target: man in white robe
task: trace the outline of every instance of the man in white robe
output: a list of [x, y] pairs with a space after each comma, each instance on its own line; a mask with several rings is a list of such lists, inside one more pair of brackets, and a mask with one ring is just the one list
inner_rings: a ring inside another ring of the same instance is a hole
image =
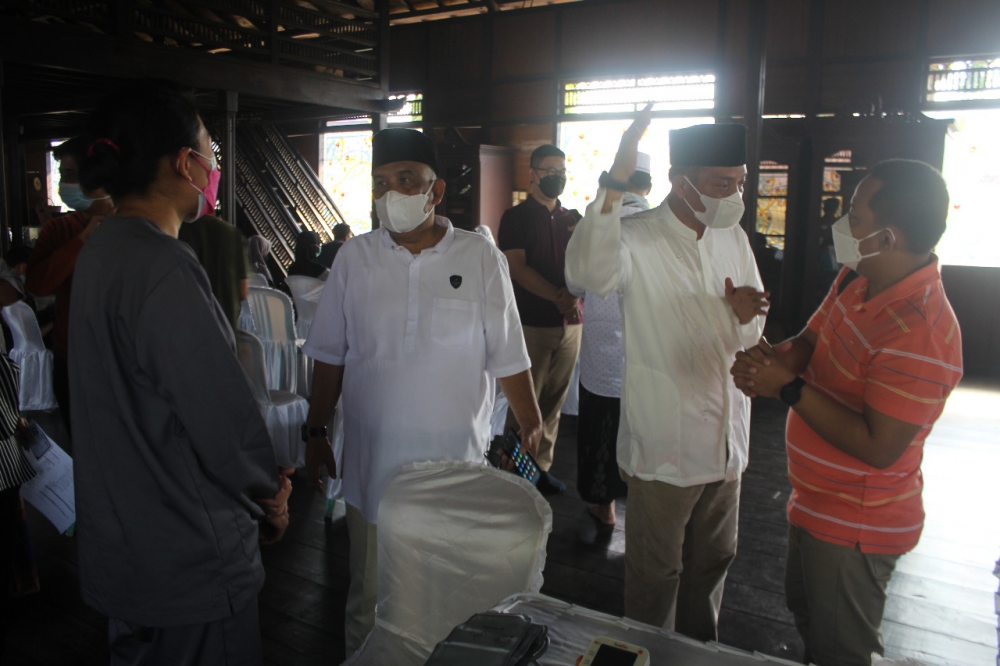
[[567, 249], [566, 280], [601, 296], [617, 292], [622, 307], [625, 356], [618, 449], [620, 471], [627, 484], [625, 611], [628, 617], [704, 640], [717, 640], [717, 623], [726, 572], [736, 553], [740, 477], [747, 464], [750, 402], [727, 377], [736, 353], [759, 342], [768, 304], [746, 234], [738, 225], [744, 211], [741, 196], [746, 176], [746, 129], [740, 125], [702, 125], [671, 132], [671, 192], [659, 207], [633, 215], [622, 224], [621, 208], [628, 177], [635, 171], [639, 140], [649, 121], [649, 106], [625, 134], [611, 172], [602, 176], [600, 190], [576, 229]]

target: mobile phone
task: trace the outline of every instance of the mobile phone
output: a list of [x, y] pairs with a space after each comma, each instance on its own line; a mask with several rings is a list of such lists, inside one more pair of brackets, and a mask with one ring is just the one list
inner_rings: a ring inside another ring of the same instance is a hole
[[503, 443], [502, 448], [506, 455], [514, 462], [514, 472], [534, 485], [536, 485], [540, 477], [541, 472], [531, 454], [522, 444], [520, 438], [512, 428], [508, 428]]

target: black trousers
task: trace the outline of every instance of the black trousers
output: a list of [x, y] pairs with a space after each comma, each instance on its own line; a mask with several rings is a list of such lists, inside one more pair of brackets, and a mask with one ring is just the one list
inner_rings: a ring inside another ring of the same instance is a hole
[[10, 597], [14, 567], [16, 533], [20, 526], [21, 512], [19, 496], [19, 486], [0, 491], [0, 663], [3, 663], [3, 654], [8, 628], [12, 622], [12, 603]]
[[627, 496], [628, 487], [621, 477], [617, 460], [617, 441], [620, 416], [620, 399], [601, 396], [590, 392], [581, 383], [579, 388], [578, 445], [578, 470], [577, 487], [582, 499], [593, 504], [607, 505], [616, 499]]
[[204, 624], [162, 628], [144, 627], [116, 619], [109, 619], [108, 635], [112, 666], [261, 666], [263, 660], [259, 624], [258, 606], [256, 597], [247, 607], [230, 617]]
[[53, 354], [53, 388], [60, 412], [61, 417], [65, 425], [67, 432], [71, 437], [70, 410], [69, 379], [68, 374], [68, 358]]

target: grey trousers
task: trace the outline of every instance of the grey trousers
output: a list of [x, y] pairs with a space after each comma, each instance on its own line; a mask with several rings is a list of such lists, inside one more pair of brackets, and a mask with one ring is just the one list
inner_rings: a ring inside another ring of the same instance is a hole
[[869, 666], [872, 653], [884, 654], [881, 627], [888, 584], [900, 555], [865, 554], [857, 547], [851, 548], [817, 539], [803, 529], [790, 526], [785, 581], [787, 607], [791, 611], [811, 662], [823, 666]]
[[256, 597], [247, 607], [230, 617], [209, 623], [165, 628], [144, 627], [113, 618], [109, 619], [108, 635], [112, 666], [260, 666], [263, 662], [257, 601]]
[[346, 508], [346, 518], [350, 544], [349, 551], [349, 567], [350, 579], [345, 612], [345, 649], [348, 657], [359, 649], [374, 626], [376, 612], [378, 572], [377, 541], [377, 525], [367, 522], [360, 510], [347, 503]]
[[737, 544], [740, 480], [687, 487], [681, 487], [657, 481], [646, 481], [621, 473], [628, 484], [628, 497], [626, 513], [625, 594], [625, 617], [670, 630], [674, 630], [701, 641], [717, 640], [717, 625], [727, 570], [736, 556]]

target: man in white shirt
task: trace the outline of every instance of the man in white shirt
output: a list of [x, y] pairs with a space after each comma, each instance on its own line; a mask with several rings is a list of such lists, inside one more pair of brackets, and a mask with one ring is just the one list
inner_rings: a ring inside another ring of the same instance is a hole
[[524, 443], [534, 454], [542, 435], [541, 415], [534, 396], [527, 354], [506, 262], [497, 248], [481, 235], [454, 229], [447, 219], [433, 214], [444, 193], [432, 139], [416, 130], [394, 128], [381, 131], [373, 139], [373, 194], [381, 228], [352, 240], [341, 248], [328, 279], [303, 351], [316, 361], [307, 427], [307, 472], [320, 491], [320, 467], [336, 477], [334, 457], [325, 431], [342, 391], [344, 422], [343, 486], [350, 543], [350, 582], [345, 621], [345, 638], [348, 656], [359, 647], [374, 624], [377, 577], [376, 525], [379, 501], [387, 484], [404, 464], [421, 461], [455, 460], [482, 461], [489, 442], [495, 380], [499, 382], [516, 416]]
[[601, 296], [617, 291], [622, 305], [625, 357], [617, 460], [628, 486], [626, 545], [625, 613], [628, 617], [704, 640], [717, 639], [717, 622], [727, 568], [735, 556], [740, 480], [748, 455], [749, 401], [727, 378], [736, 353], [759, 342], [767, 303], [746, 234], [738, 225], [743, 213], [742, 191], [746, 173], [745, 127], [738, 125], [703, 125], [670, 132], [672, 191], [659, 207], [631, 216], [625, 224], [620, 222], [621, 197], [634, 170], [639, 139], [649, 122], [649, 106], [624, 135], [611, 173], [602, 175], [600, 190], [574, 233], [567, 250], [567, 280]]

